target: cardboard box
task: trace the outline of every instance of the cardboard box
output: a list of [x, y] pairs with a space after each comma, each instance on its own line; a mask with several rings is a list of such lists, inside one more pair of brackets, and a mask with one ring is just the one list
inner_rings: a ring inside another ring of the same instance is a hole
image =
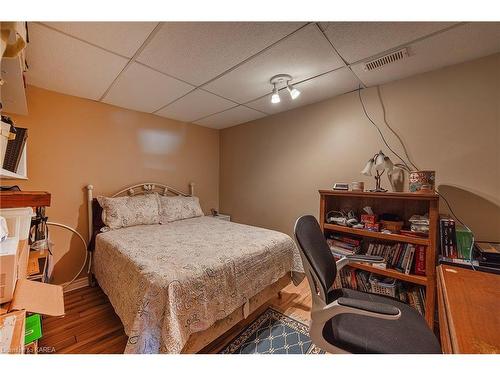
[[[6, 310], [9, 312], [0, 316], [0, 322], [8, 322], [0, 325], [0, 351], [7, 353], [24, 353], [25, 328], [25, 319], [26, 311], [44, 315], [57, 316], [62, 316], [65, 312], [64, 308], [63, 289], [61, 285], [54, 285], [32, 281], [25, 279], [19, 279], [16, 284], [12, 301], [6, 306], [2, 307], [4, 312]], [[14, 328], [12, 316], [16, 316], [16, 319], [22, 320], [22, 327]]]
[[362, 214], [361, 217], [361, 222], [365, 224], [374, 224], [376, 223], [377, 219], [376, 215]]
[[16, 237], [10, 238], [0, 243], [0, 304], [2, 303], [9, 302], [13, 296], [17, 279], [27, 278], [27, 269], [29, 254], [29, 247], [27, 239], [19, 241]]
[[0, 316], [0, 354], [23, 354], [24, 350], [25, 330], [25, 318], [26, 314], [24, 310], [1, 315]]
[[28, 264], [30, 249], [28, 242], [28, 240], [20, 240], [19, 243], [17, 257], [17, 279], [22, 279], [27, 278], [28, 273], [27, 272], [28, 268]]

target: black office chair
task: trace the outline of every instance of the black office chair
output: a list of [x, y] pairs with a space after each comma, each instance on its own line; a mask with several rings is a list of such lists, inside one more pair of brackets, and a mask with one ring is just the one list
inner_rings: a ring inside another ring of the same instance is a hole
[[299, 247], [304, 269], [310, 285], [313, 302], [311, 316], [310, 337], [316, 345], [326, 351], [333, 353], [365, 353], [410, 354], [423, 353], [434, 354], [441, 353], [440, 345], [424, 319], [414, 308], [389, 297], [347, 289], [336, 289], [332, 287], [338, 271], [350, 262], [374, 262], [381, 261], [380, 257], [359, 255], [344, 257], [336, 263], [318, 223], [314, 216], [307, 215], [299, 218], [295, 225], [295, 236]]

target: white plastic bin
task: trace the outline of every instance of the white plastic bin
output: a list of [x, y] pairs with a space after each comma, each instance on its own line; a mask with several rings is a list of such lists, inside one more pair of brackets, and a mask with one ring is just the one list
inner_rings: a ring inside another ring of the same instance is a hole
[[29, 253], [28, 239], [31, 225], [31, 220], [34, 215], [32, 207], [21, 208], [0, 209], [0, 216], [4, 217], [7, 224], [8, 232], [8, 238], [0, 243], [0, 289], [1, 295], [0, 299], [1, 303], [9, 301], [12, 297], [12, 293], [17, 279], [22, 279], [27, 277], [27, 268]]
[[3, 303], [8, 302], [12, 299], [14, 290], [18, 275], [17, 269], [18, 253], [18, 245], [19, 241], [14, 236], [5, 240], [0, 243], [0, 304]]
[[20, 208], [0, 209], [0, 216], [4, 217], [6, 220], [9, 234], [8, 235], [9, 238], [15, 237], [20, 240], [24, 240], [28, 238], [31, 224], [31, 220], [34, 215], [32, 207], [26, 207], [24, 208]]

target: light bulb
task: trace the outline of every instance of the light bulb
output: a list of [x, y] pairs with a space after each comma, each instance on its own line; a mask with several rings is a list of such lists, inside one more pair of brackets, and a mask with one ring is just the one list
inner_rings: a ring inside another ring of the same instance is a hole
[[274, 85], [273, 92], [271, 100], [271, 103], [275, 104], [280, 103], [280, 97], [278, 91], [276, 87], [276, 85]]
[[300, 94], [300, 91], [292, 86], [291, 84], [287, 84], [287, 88], [289, 92], [292, 99], [293, 100], [297, 98]]

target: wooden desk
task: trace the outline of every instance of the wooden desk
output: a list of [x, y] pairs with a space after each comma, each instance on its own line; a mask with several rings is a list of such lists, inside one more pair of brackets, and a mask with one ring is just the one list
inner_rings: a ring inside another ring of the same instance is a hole
[[2, 191], [0, 194], [0, 208], [4, 209], [7, 208], [32, 207], [49, 207], [51, 202], [51, 194], [47, 192], [37, 191]]
[[500, 275], [493, 274], [445, 265], [437, 266], [438, 290], [438, 307], [440, 326], [440, 332], [442, 348], [444, 353], [460, 353], [465, 354], [490, 353], [500, 353]]

